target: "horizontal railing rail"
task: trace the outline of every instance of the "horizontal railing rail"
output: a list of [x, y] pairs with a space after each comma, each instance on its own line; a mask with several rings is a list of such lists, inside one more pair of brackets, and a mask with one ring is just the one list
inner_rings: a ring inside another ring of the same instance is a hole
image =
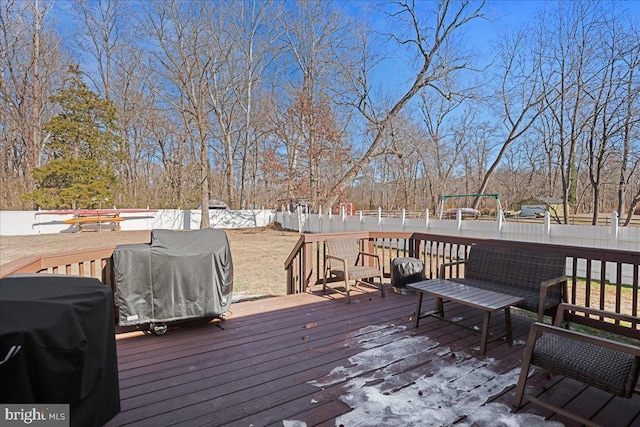
[[[311, 287], [321, 282], [324, 265], [325, 245], [327, 238], [339, 236], [350, 236], [361, 241], [361, 247], [369, 252], [375, 252], [381, 255], [385, 277], [390, 277], [390, 261], [399, 256], [410, 256], [421, 259], [425, 265], [426, 278], [436, 278], [441, 264], [446, 261], [465, 258], [470, 246], [477, 243], [505, 247], [517, 247], [562, 253], [567, 257], [567, 271], [570, 303], [639, 317], [640, 252], [537, 243], [463, 237], [421, 233], [364, 231], [349, 233], [302, 234], [284, 265], [287, 272], [286, 292], [290, 294], [308, 291]], [[19, 273], [72, 274], [97, 278], [112, 288], [111, 255], [115, 247], [104, 247], [95, 249], [25, 257], [0, 266], [0, 278]], [[462, 274], [458, 266], [456, 270], [448, 270], [446, 275], [453, 276]]]
[[42, 273], [76, 275], [96, 278], [100, 280], [108, 286], [112, 287], [111, 256], [115, 247], [111, 246], [87, 250], [69, 251], [60, 253], [30, 256], [20, 258], [0, 266], [0, 279], [14, 274]]
[[[609, 249], [601, 249], [551, 244], [475, 238], [421, 233], [362, 231], [364, 232], [343, 233], [303, 234], [285, 263], [287, 273], [287, 293], [307, 292], [314, 286], [322, 283], [322, 274], [324, 267], [325, 243], [327, 239], [339, 236], [350, 236], [361, 241], [361, 245], [366, 245], [381, 256], [383, 264], [383, 272], [386, 277], [390, 277], [390, 261], [397, 256], [409, 256], [421, 259], [425, 265], [425, 274], [428, 279], [438, 277], [438, 271], [441, 264], [450, 260], [465, 259], [470, 247], [478, 243], [494, 246], [507, 247], [516, 247], [563, 254], [567, 257], [568, 299], [571, 303], [638, 317], [639, 301], [640, 252]], [[446, 272], [448, 277], [456, 277], [462, 274], [461, 266], [452, 266]]]

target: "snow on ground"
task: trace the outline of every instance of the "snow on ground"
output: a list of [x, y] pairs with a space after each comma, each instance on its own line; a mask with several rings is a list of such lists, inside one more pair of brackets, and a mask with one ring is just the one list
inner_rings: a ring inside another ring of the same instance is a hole
[[[500, 403], [486, 403], [489, 397], [497, 394], [517, 383], [520, 367], [499, 375], [493, 368], [498, 362], [489, 358], [480, 360], [463, 353], [453, 353], [448, 347], [438, 347], [438, 343], [425, 336], [413, 336], [402, 327], [391, 325], [378, 325], [360, 329], [345, 345], [363, 348], [363, 351], [349, 358], [350, 366], [334, 368], [327, 376], [309, 383], [321, 388], [344, 382], [347, 393], [340, 399], [354, 409], [335, 420], [335, 425], [353, 426], [449, 426], [467, 416], [458, 426], [551, 427], [562, 426], [561, 423], [545, 421], [542, 417], [531, 414], [514, 414], [508, 406]], [[426, 361], [429, 373], [425, 375], [403, 371], [403, 364], [415, 364], [418, 361]], [[286, 420], [285, 427], [305, 425]]]

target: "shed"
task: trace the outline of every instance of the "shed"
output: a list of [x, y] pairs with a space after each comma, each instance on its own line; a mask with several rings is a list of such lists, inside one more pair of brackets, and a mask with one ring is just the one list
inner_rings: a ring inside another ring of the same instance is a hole
[[556, 216], [562, 215], [563, 211], [563, 200], [558, 198], [550, 197], [534, 197], [521, 201], [519, 204], [521, 212], [520, 216], [534, 216], [542, 214], [548, 211], [553, 215]]
[[[229, 208], [227, 204], [222, 201], [213, 199], [209, 199], [208, 204], [209, 210], [228, 210]], [[195, 209], [199, 210], [202, 209], [202, 205], [201, 204]]]

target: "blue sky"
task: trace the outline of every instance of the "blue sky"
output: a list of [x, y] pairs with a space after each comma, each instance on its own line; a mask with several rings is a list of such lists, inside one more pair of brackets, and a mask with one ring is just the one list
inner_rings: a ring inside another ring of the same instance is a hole
[[[464, 30], [469, 44], [468, 48], [480, 54], [478, 67], [487, 66], [492, 59], [495, 49], [493, 45], [501, 34], [523, 28], [528, 22], [533, 20], [537, 14], [547, 6], [554, 7], [557, 1], [563, 1], [568, 2], [570, 0], [489, 0], [482, 11], [487, 19], [477, 19], [465, 26]], [[410, 65], [406, 62], [407, 57], [398, 52], [386, 52], [388, 59], [377, 67], [373, 76], [389, 96], [393, 97], [405, 92], [415, 75]], [[51, 18], [55, 21], [58, 30], [65, 40], [65, 43], [70, 43], [75, 26], [70, 12], [73, 2], [69, 0], [56, 0]], [[374, 5], [373, 1], [365, 0], [333, 0], [344, 12], [357, 16], [365, 16]], [[640, 0], [623, 1], [618, 0], [614, 3], [621, 9], [627, 9], [630, 16], [640, 19]], [[381, 19], [376, 24], [380, 32], [386, 32], [394, 30], [384, 27], [388, 25]], [[82, 67], [91, 73], [92, 68], [90, 63], [85, 62]], [[370, 16], [382, 16], [378, 13]], [[129, 0], [130, 5], [135, 0]]]
[[[488, 1], [483, 11], [487, 18], [474, 20], [465, 27], [466, 38], [469, 43], [469, 49], [479, 53], [482, 65], [487, 65], [492, 59], [494, 50], [492, 46], [499, 36], [504, 30], [521, 28], [536, 15], [537, 11], [544, 6], [545, 1], [530, 1], [524, 0], [516, 1], [498, 0]], [[399, 53], [392, 53], [390, 58], [378, 67], [374, 75], [387, 90], [393, 93], [405, 91], [415, 74], [411, 70], [406, 63], [393, 57]], [[348, 10], [365, 9], [371, 4], [365, 0], [352, 2]], [[384, 32], [390, 30], [381, 23], [378, 30]]]

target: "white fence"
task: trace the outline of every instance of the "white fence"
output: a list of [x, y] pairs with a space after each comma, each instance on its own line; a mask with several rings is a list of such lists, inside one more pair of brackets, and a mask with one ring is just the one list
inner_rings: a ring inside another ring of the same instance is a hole
[[383, 217], [380, 210], [378, 216], [315, 214], [306, 214], [300, 211], [294, 212], [279, 211], [275, 219], [282, 224], [283, 228], [303, 232], [320, 233], [370, 231], [418, 232], [444, 235], [544, 243], [635, 251], [640, 251], [640, 227], [619, 227], [617, 213], [612, 213], [611, 226], [572, 225], [552, 224], [547, 213], [543, 223], [527, 223], [504, 220], [499, 216], [495, 221], [473, 220], [464, 220], [459, 214], [457, 219], [450, 220], [430, 219], [428, 210], [423, 219], [389, 218]]
[[[430, 219], [428, 211], [423, 219], [390, 218], [382, 217], [380, 209], [377, 217], [358, 215], [354, 216], [338, 215], [306, 214], [300, 211], [292, 213], [284, 211], [277, 213], [276, 220], [282, 224], [283, 228], [303, 232], [320, 233], [370, 231], [413, 232], [488, 239], [499, 239], [516, 241], [546, 243], [552, 244], [634, 251], [640, 251], [640, 227], [619, 227], [617, 214], [613, 212], [611, 226], [591, 226], [552, 224], [547, 213], [544, 223], [526, 223], [505, 221], [499, 216], [495, 221], [463, 220], [459, 214], [456, 220]], [[631, 265], [625, 265], [622, 269], [621, 283], [633, 284], [633, 269]], [[593, 261], [591, 268], [592, 279], [599, 280], [601, 268], [600, 261]], [[615, 283], [617, 273], [613, 265], [607, 265], [607, 279]], [[578, 263], [578, 277], [586, 277], [586, 264]], [[570, 258], [567, 262], [567, 273], [572, 271], [572, 263]]]
[[[71, 214], [46, 214], [36, 211], [0, 211], [0, 236], [66, 233], [79, 231], [77, 226], [63, 223], [71, 218]], [[120, 213], [125, 220], [120, 222], [120, 230], [182, 229], [186, 230], [199, 229], [201, 220], [201, 210], [159, 210], [155, 212]], [[247, 228], [265, 226], [275, 221], [275, 212], [267, 210], [210, 210], [210, 217], [211, 228]]]

